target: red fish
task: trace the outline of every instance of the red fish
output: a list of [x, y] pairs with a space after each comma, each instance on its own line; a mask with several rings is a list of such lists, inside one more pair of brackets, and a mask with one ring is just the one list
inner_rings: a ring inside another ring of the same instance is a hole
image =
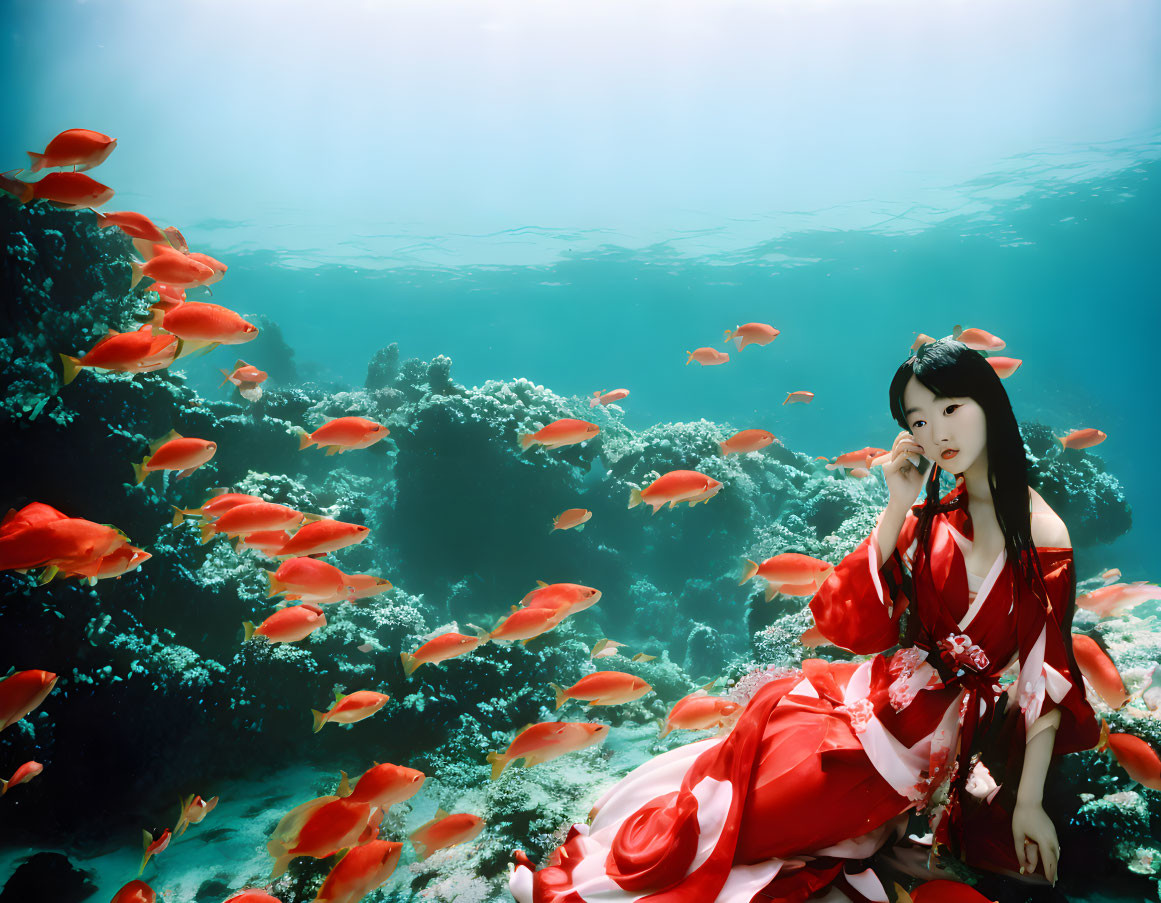
[[243, 397], [252, 402], [258, 401], [262, 394], [261, 384], [269, 377], [267, 373], [239, 359], [235, 363], [233, 372], [219, 371], [226, 377], [221, 386], [229, 382], [236, 386]]
[[187, 301], [167, 312], [158, 312], [151, 324], [160, 327], [182, 339], [186, 344], [193, 343], [209, 348], [222, 344], [233, 345], [248, 342], [257, 337], [259, 329], [228, 308], [205, 302]]
[[691, 507], [699, 501], [705, 502], [719, 491], [722, 483], [702, 473], [691, 470], [675, 470], [664, 474], [644, 489], [632, 486], [628, 509], [635, 507], [643, 502], [653, 508], [653, 515], [667, 503], [671, 509], [679, 503], [688, 501]]
[[587, 747], [602, 742], [608, 736], [609, 726], [601, 723], [579, 722], [543, 722], [527, 726], [520, 731], [503, 754], [491, 750], [485, 759], [492, 764], [492, 779], [496, 780], [508, 765], [517, 759], [523, 759], [526, 768]]
[[86, 129], [69, 129], [60, 133], [53, 138], [42, 153], [27, 152], [31, 160], [30, 172], [36, 172], [45, 168], [71, 166], [76, 167], [76, 171], [83, 171], [93, 168], [106, 160], [117, 145], [117, 140], [98, 132]]
[[1006, 357], [994, 356], [986, 359], [988, 363], [996, 372], [998, 376], [1002, 379], [1006, 378], [1013, 374], [1022, 365], [1022, 360]]
[[1005, 342], [996, 336], [982, 329], [976, 328], [971, 328], [961, 331], [957, 325], [952, 334], [955, 339], [978, 351], [995, 352], [1003, 350], [1006, 346]]
[[267, 571], [268, 581], [267, 599], [280, 593], [293, 594], [298, 597], [313, 601], [312, 597], [319, 596], [327, 597], [336, 594], [342, 597], [346, 595], [346, 576], [343, 571], [331, 564], [310, 557], [295, 557], [282, 562], [277, 571]]
[[254, 495], [241, 493], [230, 493], [223, 489], [218, 489], [201, 507], [194, 509], [184, 509], [173, 506], [175, 514], [172, 525], [176, 526], [183, 522], [184, 518], [198, 516], [208, 520], [213, 520], [226, 511], [243, 504], [252, 502], [265, 503], [262, 498]]
[[534, 433], [520, 433], [518, 437], [522, 450], [536, 444], [541, 445], [548, 449], [554, 449], [583, 442], [593, 438], [600, 432], [600, 427], [594, 423], [574, 418], [562, 418], [552, 422]]
[[1063, 437], [1056, 437], [1062, 444], [1062, 449], [1082, 449], [1094, 446], [1102, 442], [1107, 438], [1107, 434], [1095, 428], [1085, 428], [1072, 431]]
[[1097, 613], [1101, 618], [1123, 614], [1145, 601], [1161, 599], [1161, 587], [1144, 581], [1136, 581], [1132, 583], [1117, 583], [1104, 586], [1097, 589], [1077, 596], [1076, 602], [1078, 607]]
[[471, 636], [452, 631], [440, 635], [423, 644], [413, 653], [401, 652], [401, 659], [405, 673], [408, 677], [419, 667], [424, 664], [435, 664], [467, 653], [488, 641], [487, 634], [479, 634]]
[[595, 391], [589, 401], [590, 408], [594, 408], [598, 405], [606, 406], [609, 404], [627, 397], [630, 393], [628, 389], [620, 388], [603, 393], [599, 391]]
[[1112, 751], [1115, 758], [1133, 780], [1152, 790], [1161, 790], [1161, 760], [1154, 749], [1145, 741], [1133, 735], [1121, 733], [1109, 733], [1102, 721], [1102, 731], [1105, 735], [1102, 744], [1097, 747], [1098, 751], [1106, 748]]
[[[96, 561], [120, 547], [128, 538], [114, 528], [84, 519], [61, 516], [47, 505], [34, 509], [36, 514], [25, 518], [21, 516], [27, 507], [20, 513], [11, 510], [0, 525], [0, 569], [28, 570], [34, 567], [47, 566], [46, 575], [42, 576], [42, 581], [47, 581], [60, 569], [73, 570]], [[47, 512], [55, 512], [51, 517]]]
[[207, 814], [214, 809], [220, 798], [216, 796], [207, 802], [198, 795], [191, 795], [179, 801], [180, 813], [178, 821], [174, 829], [174, 836], [180, 837], [190, 824], [198, 824], [202, 822]]
[[829, 461], [825, 466], [827, 470], [865, 468], [869, 468], [876, 458], [887, 455], [887, 450], [874, 447], [866, 447], [861, 449], [845, 453], [839, 456], [832, 461], [824, 457], [817, 457], [816, 460]]
[[70, 209], [95, 208], [105, 203], [113, 197], [114, 190], [79, 172], [52, 172], [36, 182], [24, 182], [4, 175], [0, 177], [0, 188], [14, 195], [23, 204], [36, 200], [45, 200], [58, 207]]
[[466, 813], [450, 814], [439, 808], [434, 818], [421, 826], [408, 836], [421, 862], [437, 851], [470, 841], [481, 833], [485, 825], [484, 821], [477, 816]]
[[299, 450], [305, 450], [313, 445], [320, 448], [327, 447], [326, 455], [344, 452], [348, 450], [367, 448], [389, 435], [389, 430], [385, 425], [362, 417], [350, 416], [332, 419], [309, 434], [304, 430], [297, 430], [300, 439]]
[[172, 835], [171, 831], [167, 827], [155, 841], [153, 837], [149, 832], [143, 829], [143, 843], [144, 851], [143, 858], [139, 872], [139, 876], [143, 873], [145, 866], [151, 857], [164, 851], [167, 847]]
[[82, 565], [70, 570], [62, 568], [63, 576], [87, 579], [90, 585], [95, 585], [98, 580], [113, 578], [117, 578], [139, 567], [152, 557], [150, 553], [126, 543], [91, 564]]
[[653, 689], [648, 683], [638, 676], [618, 671], [597, 671], [582, 678], [566, 689], [554, 683], [548, 685], [553, 688], [556, 698], [555, 710], [559, 710], [570, 698], [589, 702], [589, 706], [602, 705], [618, 705], [639, 699]]
[[8, 781], [0, 780], [0, 796], [3, 796], [10, 788], [29, 781], [40, 774], [43, 770], [43, 764], [30, 760], [21, 765]]
[[96, 213], [98, 229], [112, 227], [118, 227], [127, 235], [134, 238], [144, 239], [153, 242], [162, 242], [166, 240], [164, 233], [146, 215], [133, 211]]
[[[368, 574], [344, 574], [345, 583], [341, 590], [326, 593], [312, 594], [309, 600], [320, 605], [346, 602], [351, 603], [382, 593], [392, 588], [392, 584], [389, 580]], [[295, 594], [287, 593], [284, 598], [291, 599], [303, 598]]]
[[1128, 700], [1128, 695], [1121, 676], [1115, 665], [1106, 653], [1095, 640], [1085, 634], [1073, 633], [1072, 638], [1072, 648], [1078, 665], [1083, 675], [1098, 693], [1103, 701], [1113, 709], [1120, 709]]
[[403, 845], [398, 842], [372, 840], [349, 849], [342, 858], [338, 860], [325, 879], [315, 899], [315, 903], [358, 903], [368, 894], [385, 883], [393, 873], [398, 863]]
[[711, 347], [704, 346], [698, 348], [693, 351], [686, 351], [687, 357], [686, 365], [694, 361], [704, 366], [708, 366], [719, 365], [729, 361], [729, 353], [720, 352]]
[[389, 695], [367, 690], [354, 692], [345, 696], [335, 689], [336, 701], [326, 713], [311, 709], [314, 720], [313, 732], [317, 733], [329, 722], [352, 724], [370, 717], [382, 708], [390, 699]]
[[718, 444], [722, 456], [727, 456], [735, 453], [742, 454], [759, 450], [777, 441], [771, 433], [765, 430], [757, 429], [748, 429], [737, 432], [728, 439]]
[[[155, 281], [179, 288], [187, 288], [205, 283], [214, 277], [215, 272], [212, 268], [177, 251], [167, 245], [157, 243], [152, 246], [154, 255], [143, 263], [136, 260], [131, 260], [131, 290], [143, 278], [147, 277]], [[159, 325], [155, 319], [150, 325]]]
[[708, 686], [698, 690], [678, 701], [671, 709], [659, 737], [663, 738], [673, 730], [702, 730], [714, 728], [724, 728], [737, 718], [742, 708], [739, 704], [723, 698], [708, 695], [708, 690], [712, 687], [712, 683]]
[[354, 789], [350, 789], [346, 774], [341, 771], [342, 779], [336, 795], [358, 802], [364, 802], [374, 807], [386, 809], [395, 804], [411, 798], [421, 789], [426, 777], [422, 771], [389, 763], [376, 763], [373, 767], [364, 772], [359, 778]]
[[150, 445], [150, 452], [139, 465], [133, 465], [136, 484], [142, 483], [151, 472], [164, 470], [179, 471], [176, 479], [184, 479], [213, 458], [218, 445], [210, 440], [182, 436], [174, 430], [173, 430]]
[[278, 553], [278, 557], [321, 555], [362, 542], [369, 536], [369, 530], [367, 526], [333, 520], [328, 518], [321, 518], [301, 527]]
[[242, 535], [262, 531], [286, 529], [296, 526], [309, 516], [286, 506], [263, 501], [241, 503], [226, 510], [210, 523], [203, 523], [200, 528], [203, 544], [219, 533], [229, 536]]
[[211, 285], [219, 281], [228, 269], [227, 265], [209, 255], [199, 252], [187, 252], [187, 256], [191, 259], [210, 267], [214, 271], [214, 275], [201, 284], [206, 285]]
[[733, 341], [739, 352], [749, 345], [757, 345], [762, 346], [770, 344], [781, 332], [768, 324], [758, 323], [748, 323], [737, 327], [733, 330], [726, 330], [724, 341], [728, 342]]
[[297, 857], [326, 858], [341, 848], [353, 846], [367, 825], [371, 814], [371, 806], [364, 802], [357, 802], [335, 796], [325, 796], [308, 801], [290, 812], [277, 825], [266, 847], [275, 860], [270, 879], [274, 880], [284, 874], [290, 862]]
[[798, 403], [810, 403], [815, 396], [813, 392], [805, 391], [795, 391], [788, 393], [787, 398], [783, 401], [782, 405]]
[[393, 585], [389, 580], [369, 574], [347, 574], [347, 580], [349, 599], [353, 601], [374, 596], [391, 589]]
[[592, 516], [591, 510], [580, 508], [569, 508], [557, 515], [553, 520], [552, 531], [559, 530], [565, 530], [575, 528], [579, 530], [583, 530], [583, 526]]
[[146, 882], [136, 879], [129, 882], [117, 891], [110, 903], [156, 903], [156, 894]]
[[244, 632], [243, 642], [247, 642], [256, 634], [265, 637], [270, 643], [299, 641], [327, 624], [323, 609], [312, 603], [305, 603], [278, 610], [269, 616], [256, 628], [252, 622], [247, 621], [243, 622]]
[[543, 581], [537, 581], [538, 586], [523, 597], [521, 601], [521, 608], [544, 608], [562, 612], [566, 617], [584, 610], [596, 604], [602, 596], [602, 592], [592, 587], [573, 583], [559, 583], [549, 584]]
[[518, 608], [513, 606], [510, 614], [486, 636], [491, 640], [521, 641], [522, 645], [527, 645], [528, 641], [555, 628], [564, 618], [564, 614], [558, 610], [546, 608]]
[[834, 565], [819, 559], [798, 553], [782, 553], [765, 560], [760, 564], [746, 558], [739, 584], [743, 585], [755, 576], [761, 577], [767, 581], [766, 601], [770, 601], [776, 591], [791, 595], [813, 595], [834, 569]]
[[147, 325], [133, 332], [121, 333], [111, 330], [81, 358], [60, 353], [63, 365], [63, 384], [68, 385], [83, 368], [90, 367], [118, 371], [123, 371], [145, 359], [150, 353], [154, 338], [151, 328]]

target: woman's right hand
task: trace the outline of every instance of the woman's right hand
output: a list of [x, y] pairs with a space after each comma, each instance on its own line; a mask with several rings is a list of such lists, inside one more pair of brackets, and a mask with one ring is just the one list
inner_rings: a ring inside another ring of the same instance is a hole
[[891, 449], [882, 465], [883, 472], [890, 494], [889, 506], [909, 508], [914, 502], [924, 485], [931, 462], [923, 456], [923, 447], [916, 443], [909, 431], [903, 430], [897, 436]]

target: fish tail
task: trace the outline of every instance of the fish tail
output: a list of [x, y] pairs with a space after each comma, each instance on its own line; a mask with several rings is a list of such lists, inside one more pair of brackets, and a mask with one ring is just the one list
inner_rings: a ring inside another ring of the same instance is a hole
[[267, 599], [272, 597], [283, 591], [284, 588], [281, 584], [273, 571], [266, 571], [268, 582]]
[[7, 791], [9, 784], [7, 780], [0, 779], [0, 796], [3, 796]]
[[687, 358], [686, 365], [688, 365], [693, 359], [693, 352], [687, 351], [686, 352], [688, 356]]
[[254, 634], [256, 628], [252, 621], [243, 621], [244, 635], [243, 643], [248, 642]]
[[62, 361], [62, 380], [64, 385], [68, 385], [77, 375], [83, 367], [82, 363], [78, 358], [60, 353], [60, 357]]
[[27, 172], [33, 173], [38, 171], [41, 169], [46, 167], [45, 159], [45, 155], [29, 151], [27, 153], [31, 160], [32, 165]]
[[213, 538], [216, 533], [216, 527], [211, 523], [204, 523], [200, 525], [201, 537], [200, 544], [206, 544]]
[[0, 188], [14, 195], [22, 205], [34, 199], [35, 190], [32, 184], [13, 178], [9, 178], [9, 173], [17, 173], [22, 170], [14, 169], [6, 172], [0, 175]]
[[558, 710], [564, 705], [567, 700], [566, 691], [561, 687], [555, 683], [550, 682], [549, 685], [554, 691], [556, 698], [554, 710]]
[[294, 857], [288, 854], [276, 858], [270, 877], [271, 881], [280, 877], [285, 873], [290, 863]]
[[485, 759], [492, 765], [491, 779], [496, 780], [503, 772], [509, 763], [508, 757], [494, 751], [490, 751]]
[[1066, 441], [1066, 437], [1057, 437], [1059, 441], [1060, 441], [1062, 445], [1062, 449], [1066, 449], [1067, 448]]
[[749, 581], [757, 572], [759, 567], [757, 563], [749, 559], [744, 559], [745, 563], [743, 567], [742, 575], [739, 581], [738, 585], [742, 585]]
[[659, 735], [658, 739], [664, 738], [667, 734], [671, 732], [672, 728], [668, 723], [664, 723], [658, 718], [658, 724], [662, 729]]
[[589, 399], [589, 405], [590, 409], [595, 408], [599, 404], [600, 392], [598, 391], [593, 393], [594, 397]]
[[296, 432], [299, 438], [299, 451], [304, 450], [314, 444], [314, 441], [306, 431], [300, 428], [296, 428]]
[[719, 447], [721, 456], [724, 457], [728, 456], [729, 452], [727, 442], [723, 441], [719, 443]]
[[230, 374], [226, 371], [224, 369], [220, 369], [220, 371], [226, 378], [219, 384], [219, 388], [225, 386], [230, 380]]
[[521, 433], [518, 438], [522, 449], [526, 449], [534, 443], [534, 434], [528, 433]]
[[144, 275], [141, 263], [135, 259], [130, 261], [131, 265], [131, 272], [132, 272], [130, 289], [132, 290], [140, 282]]
[[145, 470], [145, 466], [148, 459], [147, 456], [140, 464], [133, 464], [132, 466], [135, 476], [135, 484], [139, 485], [148, 477], [148, 471]]
[[316, 733], [322, 730], [327, 720], [326, 714], [312, 708], [313, 724], [313, 732]]
[[406, 675], [409, 676], [416, 670], [420, 663], [416, 659], [416, 658], [413, 654], [405, 652], [401, 652], [401, 660]]
[[631, 493], [628, 508], [631, 509], [642, 503], [643, 499], [640, 488], [631, 485]]

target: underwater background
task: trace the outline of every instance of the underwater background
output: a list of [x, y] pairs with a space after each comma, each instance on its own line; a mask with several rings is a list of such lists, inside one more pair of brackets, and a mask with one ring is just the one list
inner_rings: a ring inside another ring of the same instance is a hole
[[[122, 530], [152, 558], [121, 578], [88, 583], [1, 571], [0, 670], [47, 669], [61, 678], [41, 707], [0, 734], [0, 774], [36, 759], [44, 773], [0, 797], [0, 902], [110, 900], [141, 865], [141, 834], [174, 827], [181, 798], [219, 796], [217, 807], [149, 861], [142, 875], [167, 903], [220, 903], [242, 887], [265, 887], [283, 903], [313, 900], [332, 862], [300, 857], [274, 882], [266, 842], [285, 813], [382, 761], [423, 770], [422, 791], [388, 811], [380, 836], [400, 842], [443, 809], [482, 817], [480, 837], [420, 860], [406, 841], [395, 873], [368, 901], [504, 901], [512, 849], [541, 861], [616, 779], [652, 755], [710, 733], [658, 730], [673, 703], [711, 680], [741, 702], [768, 676], [810, 657], [852, 658], [840, 649], [802, 647], [809, 600], [737, 585], [742, 562], [794, 550], [835, 563], [869, 533], [888, 496], [879, 470], [862, 479], [818, 461], [895, 439], [886, 388], [916, 338], [975, 326], [1001, 337], [1022, 366], [1004, 381], [1027, 444], [1033, 484], [1069, 527], [1082, 593], [1113, 567], [1125, 582], [1161, 579], [1156, 335], [1161, 324], [1161, 9], [1153, 2], [591, 2], [4, 2], [0, 33], [7, 116], [0, 137], [0, 172], [20, 168], [64, 128], [93, 128], [119, 143], [91, 176], [117, 191], [102, 210], [138, 210], [229, 267], [204, 300], [230, 307], [261, 329], [258, 338], [136, 375], [86, 370], [63, 386], [59, 354], [81, 355], [110, 329], [136, 329], [150, 304], [149, 278], [131, 287], [132, 242], [91, 213], [0, 197], [0, 511], [37, 502]], [[389, 579], [394, 588], [359, 605], [329, 605], [327, 626], [298, 643], [242, 643], [242, 622], [266, 618], [268, 557], [174, 524], [171, 505], [197, 509], [218, 486], [371, 528], [366, 540], [325, 557], [338, 568]], [[1161, 794], [1133, 782], [1109, 755], [1086, 751], [1053, 762], [1066, 900], [1156, 900], [1161, 863]], [[406, 675], [399, 657], [442, 631], [494, 626], [541, 580], [599, 587], [602, 600], [525, 645], [497, 643]], [[1161, 663], [1159, 601], [1110, 618], [1080, 608], [1073, 629], [1099, 636], [1134, 694]], [[533, 721], [588, 718], [613, 725], [605, 743], [491, 780], [487, 757]], [[628, 705], [555, 711], [554, 690], [610, 664], [646, 679], [654, 692]], [[135, 486], [131, 467], [169, 430], [218, 442], [216, 457], [186, 479], [155, 475]], [[698, 469], [725, 484], [706, 504], [648, 513], [629, 493], [671, 469]], [[345, 415], [387, 424], [388, 439], [336, 457], [300, 447], [296, 432]], [[336, 690], [386, 692], [392, 700], [373, 718], [312, 733], [310, 710], [329, 707]], [[602, 432], [584, 445], [522, 451], [517, 437], [565, 417], [595, 421]], [[1099, 716], [1161, 748], [1156, 710], [1115, 711], [1094, 700]], [[239, 357], [270, 374], [256, 403], [220, 382]], [[722, 332], [756, 320], [781, 330], [774, 343], [737, 353]], [[779, 439], [761, 452], [721, 457], [717, 443], [753, 427]], [[1108, 433], [1099, 446], [1064, 450], [1057, 438], [1087, 427]], [[574, 506], [593, 512], [583, 530], [551, 530], [553, 517]], [[724, 366], [685, 364], [701, 345], [731, 352]], [[590, 651], [604, 637], [627, 645], [595, 666]], [[588, 398], [620, 386], [629, 397], [592, 409]], [[788, 393], [806, 390], [811, 403], [782, 405]]]

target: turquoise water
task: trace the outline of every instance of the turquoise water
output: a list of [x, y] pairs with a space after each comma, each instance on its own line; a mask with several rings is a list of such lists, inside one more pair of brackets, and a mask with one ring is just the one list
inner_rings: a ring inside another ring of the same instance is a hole
[[[1157, 580], [1155, 545], [1161, 531], [1155, 350], [1161, 292], [1161, 9], [1153, 2], [924, 3], [896, 0], [851, 2], [415, 3], [36, 2], [7, 0], [0, 26], [6, 105], [0, 171], [16, 168], [63, 128], [87, 127], [118, 138], [118, 149], [90, 175], [118, 190], [104, 210], [136, 210], [182, 230], [190, 245], [230, 265], [211, 299], [282, 335], [294, 361], [271, 370], [271, 391], [310, 383], [334, 393], [362, 388], [372, 355], [394, 342], [402, 359], [450, 357], [453, 381], [468, 388], [520, 377], [574, 402], [581, 417], [594, 390], [631, 389], [612, 417], [632, 430], [707, 420], [725, 432], [761, 427], [809, 458], [891, 443], [898, 430], [887, 410], [887, 384], [920, 331], [937, 338], [974, 325], [1000, 336], [1024, 366], [1004, 383], [1020, 422], [1045, 424], [1056, 435], [1095, 426], [1109, 438], [1089, 451], [1118, 482], [1132, 513], [1132, 529], [1100, 544], [1073, 530], [1081, 579], [1115, 566], [1126, 580]], [[239, 839], [259, 849], [230, 872], [248, 875], [266, 863], [259, 818], [228, 842], [170, 857], [170, 903], [220, 901], [206, 862], [235, 856]], [[772, 346], [748, 349], [718, 368], [685, 364], [687, 350], [722, 344], [723, 331], [750, 320], [782, 330]], [[262, 341], [175, 366], [203, 399], [237, 399], [216, 385], [237, 356], [263, 367]], [[431, 545], [433, 560], [411, 563], [427, 590], [444, 580], [448, 615], [465, 619], [471, 573], [458, 573], [455, 551]], [[101, 875], [98, 900], [110, 897], [136, 848], [94, 849], [91, 835], [69, 841]], [[217, 819], [247, 820], [243, 772], [200, 767], [229, 787]], [[529, 584], [565, 557], [536, 545], [525, 563], [515, 536], [510, 554]], [[408, 565], [384, 547], [357, 560], [407, 589]], [[711, 583], [700, 583], [685, 613], [709, 621], [718, 614]], [[343, 460], [379, 493], [396, 472]], [[228, 663], [227, 643], [208, 626], [197, 652]], [[294, 779], [323, 787], [326, 764], [310, 761]], [[32, 849], [5, 831], [4, 864]], [[642, 747], [623, 741], [615, 767], [639, 762]], [[409, 831], [434, 813], [434, 795], [407, 821]], [[789, 391], [815, 392], [811, 405], [781, 405]], [[125, 811], [149, 812], [143, 788]], [[582, 815], [591, 800], [578, 790], [573, 808]], [[254, 777], [269, 797], [278, 778]], [[659, 587], [673, 576], [638, 572]], [[450, 706], [475, 711], [468, 694]]]

